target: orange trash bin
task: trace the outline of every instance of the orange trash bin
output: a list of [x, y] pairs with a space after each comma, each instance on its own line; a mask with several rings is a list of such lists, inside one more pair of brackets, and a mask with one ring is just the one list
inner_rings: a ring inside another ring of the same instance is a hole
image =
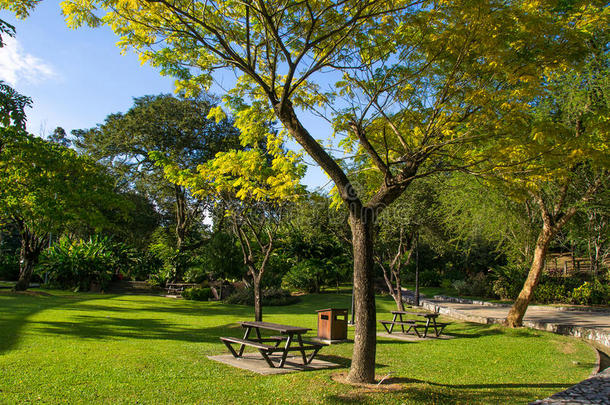
[[318, 310], [318, 333], [317, 337], [320, 339], [333, 340], [343, 340], [347, 339], [347, 325], [348, 309], [337, 309], [331, 308], [327, 309]]

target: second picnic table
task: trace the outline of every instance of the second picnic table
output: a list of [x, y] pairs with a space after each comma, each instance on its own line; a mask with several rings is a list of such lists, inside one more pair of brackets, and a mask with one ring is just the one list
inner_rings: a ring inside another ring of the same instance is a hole
[[[248, 321], [239, 323], [245, 329], [244, 338], [224, 337], [219, 338], [227, 347], [235, 358], [242, 358], [245, 347], [248, 346], [258, 349], [262, 356], [270, 367], [276, 367], [283, 368], [289, 351], [299, 351], [302, 356], [303, 364], [306, 365], [310, 363], [318, 352], [324, 345], [316, 342], [304, 341], [302, 335], [312, 329], [300, 327], [266, 322]], [[261, 333], [261, 329], [276, 332], [284, 336], [278, 336], [262, 337]], [[269, 355], [274, 353], [281, 353], [282, 355], [278, 366], [274, 364]], [[237, 352], [232, 346], [232, 344], [239, 344], [240, 346]], [[308, 358], [305, 352], [306, 350], [314, 350]], [[252, 331], [256, 334], [256, 338], [249, 338]], [[285, 340], [285, 345], [281, 348], [280, 344]], [[272, 346], [264, 343], [269, 342], [275, 344]], [[297, 344], [292, 346], [293, 342]]]
[[[391, 334], [395, 325], [400, 325], [402, 332], [407, 333], [412, 329], [418, 337], [426, 337], [428, 332], [429, 328], [433, 328], [436, 336], [438, 337], [442, 332], [447, 323], [437, 323], [436, 320], [440, 314], [436, 313], [431, 313], [419, 311], [390, 311], [393, 315], [392, 321], [380, 321], [388, 333]], [[403, 315], [419, 316], [426, 319], [425, 324], [415, 320], [404, 320]], [[419, 333], [418, 328], [424, 328], [423, 336]], [[407, 330], [405, 332], [405, 326], [408, 326]]]

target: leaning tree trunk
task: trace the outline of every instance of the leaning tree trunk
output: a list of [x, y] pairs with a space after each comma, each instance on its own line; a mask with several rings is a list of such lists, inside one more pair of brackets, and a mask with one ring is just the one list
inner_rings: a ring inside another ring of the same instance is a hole
[[175, 184], [174, 189], [176, 201], [175, 200], [176, 210], [176, 225], [175, 229], [176, 237], [176, 247], [178, 255], [175, 270], [174, 281], [178, 282], [182, 281], [185, 264], [184, 266], [183, 248], [186, 237], [187, 225], [187, 205], [185, 193], [183, 188]]
[[545, 225], [542, 230], [537, 240], [533, 261], [528, 276], [520, 293], [510, 310], [506, 319], [506, 325], [513, 328], [522, 326], [522, 321], [530, 301], [533, 297], [535, 289], [538, 283], [543, 270], [549, 245], [555, 234], [549, 226]]
[[41, 238], [25, 229], [20, 229], [21, 236], [20, 267], [19, 278], [16, 284], [13, 288], [14, 291], [24, 291], [28, 289], [33, 272], [34, 266], [37, 262], [41, 252], [46, 242], [46, 236]]
[[354, 270], [354, 293], [355, 335], [352, 362], [347, 381], [372, 383], [375, 379], [376, 327], [376, 312], [374, 288], [373, 243], [374, 217], [364, 214], [361, 219], [352, 214], [350, 220], [353, 242]]
[[[391, 268], [388, 270], [380, 262], [380, 266], [382, 267], [384, 279], [386, 283], [389, 293], [394, 300], [397, 306], [397, 310], [402, 311], [404, 308], [402, 304], [401, 285], [400, 279], [398, 274]], [[390, 275], [388, 277], [388, 271]]]
[[394, 299], [397, 305], [397, 309], [400, 311], [404, 311], [404, 306], [402, 298], [402, 290], [400, 274], [400, 267], [395, 273], [394, 275], [395, 279], [395, 290]]

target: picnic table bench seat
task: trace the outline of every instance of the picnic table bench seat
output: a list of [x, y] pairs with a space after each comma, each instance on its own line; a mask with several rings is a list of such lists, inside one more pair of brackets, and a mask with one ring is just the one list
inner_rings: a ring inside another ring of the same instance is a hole
[[[325, 344], [319, 342], [301, 339], [301, 343], [305, 345], [307, 345], [315, 347], [320, 347], [320, 348], [325, 346]], [[269, 339], [272, 339], [280, 341], [285, 341], [289, 338], [286, 336], [270, 336]], [[298, 348], [296, 349], [292, 349], [294, 350], [298, 350]]]
[[[379, 321], [384, 327], [388, 333], [392, 333], [394, 325], [398, 325], [401, 326], [402, 332], [406, 334], [413, 330], [418, 337], [422, 337], [418, 329], [423, 328], [425, 329], [426, 327], [425, 323], [421, 324], [416, 321], [391, 321], [383, 320]], [[408, 327], [405, 331], [404, 326], [408, 325]]]
[[253, 347], [257, 349], [262, 350], [269, 352], [273, 352], [277, 347], [277, 345], [273, 346], [267, 345], [262, 342], [234, 337], [220, 337], [220, 340], [232, 351], [233, 351], [232, 347], [226, 343], [234, 343], [248, 346]]

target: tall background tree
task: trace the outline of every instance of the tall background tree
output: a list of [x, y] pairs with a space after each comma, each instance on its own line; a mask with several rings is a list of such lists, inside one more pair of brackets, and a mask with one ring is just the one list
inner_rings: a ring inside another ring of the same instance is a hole
[[495, 152], [505, 159], [505, 163], [491, 171], [495, 183], [505, 194], [524, 200], [530, 198], [540, 217], [540, 225], [527, 278], [520, 293], [508, 314], [506, 322], [511, 327], [521, 326], [525, 312], [541, 276], [550, 244], [559, 233], [578, 212], [590, 207], [597, 194], [602, 193], [607, 189], [610, 178], [610, 160], [607, 152], [610, 139], [610, 126], [607, 121], [610, 114], [610, 60], [608, 56], [609, 41], [605, 29], [594, 29], [591, 39], [585, 43], [584, 64], [576, 66], [564, 73], [549, 74], [544, 91], [521, 122], [520, 127], [513, 130], [514, 136], [510, 141], [499, 145]]
[[196, 198], [211, 199], [220, 206], [231, 221], [234, 234], [239, 241], [243, 257], [243, 262], [252, 280], [254, 295], [255, 321], [262, 321], [262, 299], [261, 282], [273, 250], [276, 236], [282, 220], [283, 206], [298, 199], [303, 191], [300, 180], [304, 173], [304, 167], [299, 164], [299, 156], [284, 150], [276, 135], [268, 132], [268, 126], [261, 122], [256, 128], [260, 135], [252, 139], [265, 139], [267, 143], [248, 145], [248, 137], [241, 136], [243, 149], [217, 153], [215, 158], [201, 165], [195, 170], [186, 169], [157, 152], [152, 155], [164, 169], [167, 179], [180, 186], [189, 188]]
[[221, 151], [239, 147], [238, 130], [227, 120], [216, 121], [206, 118], [216, 102], [211, 98], [179, 98], [167, 95], [136, 97], [133, 107], [125, 113], [110, 114], [103, 124], [91, 129], [74, 131], [76, 148], [83, 153], [91, 156], [99, 162], [109, 167], [122, 182], [123, 188], [134, 191], [149, 200], [174, 229], [172, 236], [175, 254], [173, 279], [181, 280], [185, 270], [188, 252], [200, 246], [206, 239], [201, 233], [206, 213], [209, 217], [210, 200], [196, 199], [181, 185], [172, 183], [164, 179], [162, 170], [149, 156], [153, 152], [181, 167], [196, 169], [198, 165], [205, 163]]

